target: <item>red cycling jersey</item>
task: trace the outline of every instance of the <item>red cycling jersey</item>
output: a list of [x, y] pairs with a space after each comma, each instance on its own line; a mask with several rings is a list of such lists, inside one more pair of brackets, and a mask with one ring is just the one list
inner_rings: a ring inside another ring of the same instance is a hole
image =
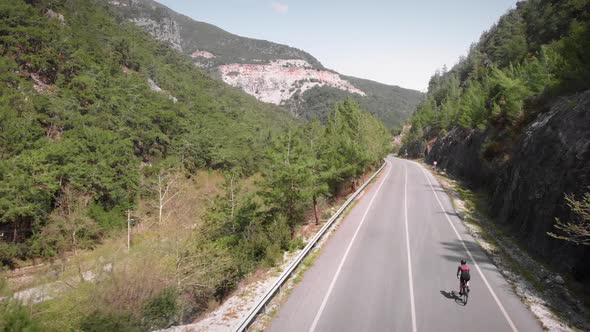
[[457, 274], [459, 274], [459, 273], [464, 271], [468, 271], [470, 270], [468, 265], [465, 264], [463, 265], [458, 266]]
[[457, 276], [460, 277], [459, 292], [460, 296], [462, 293], [465, 286], [467, 288], [467, 292], [469, 292], [469, 283], [470, 277], [469, 266], [465, 264], [463, 264], [458, 266], [457, 272]]

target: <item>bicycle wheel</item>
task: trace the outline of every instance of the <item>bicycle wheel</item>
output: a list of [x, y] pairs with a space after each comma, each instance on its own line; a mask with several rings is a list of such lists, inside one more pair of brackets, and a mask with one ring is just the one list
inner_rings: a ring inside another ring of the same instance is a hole
[[463, 301], [464, 305], [466, 305], [468, 301], [469, 292], [465, 289], [463, 292]]

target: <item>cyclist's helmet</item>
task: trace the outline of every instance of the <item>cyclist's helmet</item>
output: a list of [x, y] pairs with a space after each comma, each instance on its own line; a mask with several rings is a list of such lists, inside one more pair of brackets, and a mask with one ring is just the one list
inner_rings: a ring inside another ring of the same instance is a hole
[[465, 265], [466, 264], [466, 260], [462, 259], [461, 261], [461, 265]]

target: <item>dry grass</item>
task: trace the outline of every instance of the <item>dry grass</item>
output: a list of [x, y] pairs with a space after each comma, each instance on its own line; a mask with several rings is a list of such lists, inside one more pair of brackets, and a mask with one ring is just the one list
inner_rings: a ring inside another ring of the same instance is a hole
[[[127, 232], [123, 229], [117, 234], [104, 239], [92, 250], [79, 250], [76, 256], [70, 255], [67, 260], [49, 262], [11, 272], [9, 276], [11, 290], [15, 290], [42, 284], [59, 282], [66, 285], [56, 299], [32, 307], [33, 316], [39, 318], [43, 322], [45, 330], [75, 330], [79, 325], [81, 317], [99, 309], [104, 312], [122, 313], [126, 312], [139, 313], [143, 304], [169, 286], [176, 286], [175, 265], [175, 255], [181, 244], [196, 233], [202, 224], [201, 216], [210, 203], [219, 192], [219, 185], [223, 180], [223, 174], [215, 171], [203, 171], [190, 178], [183, 178], [178, 183], [179, 194], [165, 208], [165, 217], [161, 224], [157, 224], [157, 213], [149, 203], [149, 199], [145, 197], [140, 200], [137, 209], [132, 214], [137, 223], [132, 229], [131, 238], [131, 250], [127, 251]], [[92, 282], [80, 282], [80, 274], [91, 272], [95, 277]], [[60, 270], [59, 276], [54, 272]]]

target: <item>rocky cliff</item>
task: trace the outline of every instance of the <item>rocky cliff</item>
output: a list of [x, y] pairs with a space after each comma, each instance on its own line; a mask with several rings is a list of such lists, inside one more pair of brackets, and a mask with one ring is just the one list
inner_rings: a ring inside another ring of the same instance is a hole
[[[107, 0], [108, 4], [125, 19], [133, 22], [159, 40], [166, 43], [174, 49], [191, 57], [195, 65], [209, 71], [214, 76], [235, 87], [239, 88], [265, 102], [282, 105], [296, 115], [306, 118], [316, 117], [323, 119], [335, 102], [344, 97], [353, 97], [367, 110], [381, 119], [387, 127], [392, 128], [400, 125], [415, 108], [422, 96], [421, 92], [374, 82], [363, 84], [360, 79], [345, 77], [334, 71], [324, 68], [322, 64], [310, 54], [296, 48], [267, 41], [241, 37], [225, 31], [211, 24], [195, 21], [168, 8], [152, 0]], [[319, 103], [313, 99], [318, 95], [327, 98]], [[334, 89], [337, 93], [324, 93], [325, 89]]]
[[306, 91], [315, 87], [323, 86], [327, 86], [363, 96], [367, 96], [364, 92], [360, 90], [334, 72], [325, 70], [316, 69], [304, 60], [290, 59], [292, 60], [276, 60], [272, 61], [268, 64], [229, 64], [220, 66], [219, 71], [224, 82], [242, 89], [247, 93], [252, 95], [262, 101], [279, 105], [290, 99], [295, 95], [300, 95]]
[[579, 197], [590, 189], [590, 115], [590, 91], [576, 95], [560, 98], [546, 105], [547, 110], [537, 115], [533, 121], [526, 126], [513, 145], [508, 159], [501, 162], [487, 162], [481, 158], [482, 146], [489, 134], [465, 129], [454, 129], [435, 143], [426, 157], [427, 162], [438, 161], [438, 165], [451, 173], [461, 177], [476, 186], [485, 186], [491, 194], [491, 211], [496, 220], [518, 237], [528, 250], [549, 262], [554, 266], [572, 272], [575, 277], [582, 281], [588, 281], [590, 277], [590, 248], [569, 243], [549, 237], [546, 232], [555, 231], [553, 227], [555, 219], [569, 220], [573, 217], [564, 200], [564, 193], [573, 194]]

